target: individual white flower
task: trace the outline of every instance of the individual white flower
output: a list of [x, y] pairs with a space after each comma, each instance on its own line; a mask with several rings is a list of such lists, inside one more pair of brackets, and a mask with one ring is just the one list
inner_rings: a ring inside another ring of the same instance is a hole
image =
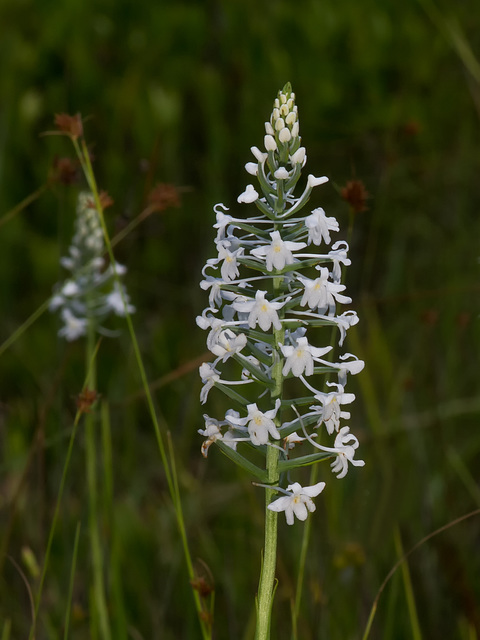
[[331, 250], [328, 255], [331, 260], [332, 258], [333, 264], [332, 275], [334, 282], [339, 283], [341, 279], [341, 269], [340, 264], [343, 264], [348, 267], [351, 263], [350, 259], [347, 257], [348, 245], [345, 241], [338, 241], [333, 245]]
[[305, 224], [308, 230], [308, 244], [312, 243], [319, 246], [323, 240], [327, 245], [331, 243], [330, 231], [339, 231], [339, 225], [337, 221], [334, 217], [327, 217], [323, 208], [318, 208], [313, 210], [311, 214], [305, 218]]
[[280, 142], [285, 143], [289, 142], [291, 140], [293, 131], [292, 132], [287, 128], [289, 127], [285, 127], [280, 130], [280, 131], [278, 135]]
[[293, 525], [295, 516], [302, 521], [306, 520], [309, 512], [314, 512], [316, 507], [311, 498], [315, 497], [321, 493], [325, 486], [325, 482], [320, 482], [314, 485], [307, 487], [302, 487], [297, 481], [287, 487], [287, 491], [288, 495], [280, 497], [268, 505], [268, 509], [277, 512], [285, 511], [286, 521], [288, 525]]
[[209, 296], [209, 302], [211, 306], [216, 305], [220, 307], [223, 299], [222, 296], [221, 285], [225, 282], [220, 278], [216, 278], [212, 276], [206, 276], [205, 280], [201, 281], [200, 285], [203, 290], [207, 290], [210, 289]]
[[65, 298], [61, 295], [57, 294], [53, 296], [52, 297], [49, 303], [49, 309], [50, 311], [54, 311], [63, 306], [65, 302]]
[[337, 391], [329, 393], [320, 393], [315, 395], [315, 399], [322, 403], [322, 407], [312, 406], [313, 411], [320, 413], [320, 420], [319, 425], [323, 422], [327, 428], [327, 432], [331, 435], [334, 431], [338, 431], [341, 418], [350, 419], [350, 412], [342, 411], [340, 405], [352, 403], [355, 399], [355, 395], [351, 393], [345, 393], [343, 385], [327, 382], [327, 386], [337, 386]]
[[237, 201], [240, 203], [251, 203], [256, 201], [259, 197], [258, 193], [253, 186], [254, 185], [248, 184], [244, 192], [238, 196]]
[[[346, 386], [347, 377], [347, 373], [350, 373], [351, 375], [355, 375], [361, 372], [365, 365], [364, 361], [359, 359], [354, 355], [350, 353], [347, 353], [340, 356], [341, 363], [332, 363], [331, 366], [338, 369], [338, 378], [339, 382], [342, 386]], [[347, 358], [354, 358], [351, 360], [347, 360]]]
[[[229, 225], [234, 226], [232, 223], [233, 219], [231, 215], [222, 212], [230, 210], [221, 203], [218, 203], [213, 207], [216, 215], [216, 222], [213, 226], [213, 228], [218, 229], [217, 236], [215, 241], [216, 243], [220, 242], [224, 239], [227, 232], [227, 228]], [[223, 211], [219, 209], [222, 207]]]
[[73, 341], [87, 333], [88, 321], [86, 318], [79, 318], [74, 315], [68, 307], [64, 307], [61, 312], [61, 317], [65, 324], [59, 331], [58, 335], [65, 338], [68, 341]]
[[[127, 310], [129, 314], [135, 312], [135, 307], [129, 303], [130, 299], [124, 288], [121, 293], [119, 285], [116, 281], [114, 284], [114, 289], [111, 293], [106, 296], [106, 302], [109, 308], [113, 310], [116, 315], [124, 317]], [[125, 311], [125, 304], [127, 309]]]
[[281, 167], [274, 172], [274, 177], [278, 180], [285, 180], [289, 179], [290, 175], [288, 171], [285, 167]]
[[294, 376], [298, 377], [304, 374], [307, 376], [312, 375], [314, 371], [314, 357], [318, 358], [329, 352], [333, 348], [330, 346], [323, 348], [317, 348], [310, 345], [306, 337], [301, 337], [297, 339], [297, 344], [295, 347], [281, 345], [282, 354], [287, 358], [282, 373], [285, 377], [291, 371]]
[[335, 439], [334, 448], [337, 454], [337, 458], [331, 465], [332, 471], [337, 474], [338, 479], [345, 477], [348, 471], [348, 462], [355, 466], [364, 466], [365, 462], [362, 460], [354, 460], [355, 451], [359, 445], [358, 440], [354, 435], [349, 433], [349, 427], [342, 427]]
[[80, 289], [77, 283], [71, 280], [67, 280], [69, 281], [66, 281], [61, 290], [61, 295], [68, 297], [73, 297], [79, 294], [80, 293]]
[[291, 156], [290, 157], [290, 161], [292, 165], [296, 164], [300, 164], [303, 165], [305, 161], [306, 157], [306, 151], [305, 147], [301, 147]]
[[207, 438], [202, 444], [201, 451], [202, 455], [206, 458], [208, 455], [208, 450], [211, 445], [218, 440], [223, 438], [222, 434], [219, 427], [219, 422], [205, 414], [204, 416], [205, 422], [205, 429], [199, 429], [198, 432], [201, 435]]
[[273, 323], [274, 328], [278, 330], [282, 327], [277, 311], [283, 307], [285, 303], [275, 302], [268, 301], [265, 297], [266, 292], [257, 290], [255, 300], [234, 302], [232, 306], [237, 312], [244, 313], [249, 313], [248, 320], [249, 328], [254, 328], [258, 324], [263, 331], [268, 331]]
[[352, 301], [350, 297], [342, 295], [340, 292], [345, 290], [345, 285], [332, 283], [328, 280], [329, 272], [326, 267], [319, 267], [318, 269], [320, 276], [314, 280], [302, 277], [298, 279], [304, 284], [305, 288], [301, 302], [301, 306], [307, 306], [311, 309], [317, 308], [319, 313], [322, 314], [328, 311], [329, 315], [334, 315], [335, 311], [336, 302], [343, 304], [348, 304]]
[[246, 418], [237, 418], [231, 415], [229, 421], [235, 425], [243, 426], [247, 425], [248, 430], [252, 444], [256, 446], [264, 445], [268, 443], [270, 434], [276, 441], [281, 437], [273, 421], [281, 404], [280, 399], [276, 399], [275, 408], [265, 412], [261, 412], [258, 408], [256, 403], [247, 405], [248, 414]]
[[278, 230], [270, 233], [272, 241], [270, 245], [263, 246], [252, 250], [250, 254], [257, 256], [266, 256], [266, 267], [268, 271], [272, 271], [274, 269], [281, 270], [288, 264], [293, 264], [294, 260], [292, 252], [303, 248], [307, 245], [302, 242], [283, 241]]
[[247, 343], [247, 339], [246, 335], [242, 333], [237, 335], [232, 331], [227, 329], [221, 332], [218, 336], [216, 343], [209, 347], [212, 352], [213, 353], [221, 358], [224, 363], [231, 355], [241, 352]]
[[205, 404], [210, 390], [220, 379], [220, 373], [214, 367], [211, 363], [203, 363], [199, 368], [199, 372], [204, 386], [201, 391], [200, 399], [202, 404]]
[[307, 179], [307, 185], [309, 188], [313, 188], [320, 185], [325, 183], [329, 181], [328, 177], [324, 176], [320, 177], [316, 177], [311, 174], [310, 173]]
[[356, 312], [352, 310], [349, 310], [334, 318], [335, 323], [339, 329], [340, 333], [339, 345], [342, 346], [346, 335], [346, 331], [352, 326], [353, 326], [359, 322], [359, 318]]
[[258, 163], [248, 162], [245, 166], [246, 171], [251, 175], [256, 176], [258, 173]]
[[227, 248], [222, 245], [218, 245], [218, 259], [223, 261], [221, 269], [221, 275], [224, 281], [234, 280], [238, 277], [239, 273], [237, 262], [237, 258], [243, 254], [244, 250], [242, 247], [232, 252]]

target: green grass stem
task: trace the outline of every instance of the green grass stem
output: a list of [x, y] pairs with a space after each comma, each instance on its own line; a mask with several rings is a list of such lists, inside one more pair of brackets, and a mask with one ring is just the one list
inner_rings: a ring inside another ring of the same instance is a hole
[[3, 625], [1, 640], [8, 640], [10, 639], [11, 625], [11, 619], [6, 619]]
[[379, 599], [388, 583], [397, 570], [407, 559], [410, 555], [425, 543], [434, 537], [456, 525], [474, 516], [480, 515], [480, 509], [476, 509], [446, 524], [432, 532], [423, 538], [398, 560], [389, 572], [380, 587], [374, 600], [362, 639], [363, 640], [367, 640], [370, 634], [370, 633], [378, 606]]
[[49, 183], [47, 182], [30, 194], [0, 218], [0, 228], [12, 219], [19, 213], [36, 200], [48, 189]]
[[[412, 640], [422, 640], [422, 636], [416, 606], [408, 563], [405, 560], [401, 565], [402, 576], [407, 603], [412, 635]], [[397, 555], [399, 558], [403, 558], [404, 554], [400, 533], [398, 525], [396, 525], [394, 531], [394, 542]]]
[[5, 340], [0, 346], [0, 356], [32, 325], [48, 308], [50, 303], [50, 297], [43, 304], [38, 307], [34, 313], [17, 328], [10, 337]]
[[67, 602], [67, 608], [65, 613], [64, 632], [64, 640], [68, 640], [69, 634], [70, 615], [72, 603], [74, 582], [76, 566], [78, 551], [78, 547], [81, 525], [79, 521], [77, 524], [75, 535], [71, 569], [70, 574], [69, 586]]

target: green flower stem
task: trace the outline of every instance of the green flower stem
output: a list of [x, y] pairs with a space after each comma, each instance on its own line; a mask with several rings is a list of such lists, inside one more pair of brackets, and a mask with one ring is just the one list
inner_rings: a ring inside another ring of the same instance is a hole
[[[190, 582], [194, 581], [195, 575], [187, 538], [183, 512], [179, 494], [176, 488], [175, 468], [171, 468], [168, 458], [152, 396], [131, 316], [128, 310], [128, 306], [123, 299], [125, 309], [125, 317], [146, 398], [149, 411], [154, 428], [157, 444], [160, 454], [170, 495], [174, 506], [177, 523], [181, 539]], [[118, 278], [115, 268], [115, 259], [113, 254], [112, 245], [105, 222], [102, 206], [87, 146], [83, 138], [80, 145], [77, 139], [71, 138], [73, 144], [89, 187], [92, 192], [101, 223], [106, 247], [114, 272], [114, 277], [118, 282]], [[197, 590], [192, 589], [195, 605], [197, 612], [203, 640], [211, 640], [211, 630], [205, 619], [201, 600]], [[123, 293], [120, 287], [120, 292], [123, 298]]]
[[[82, 414], [77, 410], [66, 456], [59, 488], [53, 517], [48, 539], [38, 590], [36, 596], [34, 616], [33, 622], [29, 634], [29, 640], [34, 640], [36, 633], [36, 626], [46, 573], [58, 517], [69, 465], [72, 454], [79, 421]], [[90, 383], [91, 371], [95, 364], [99, 344], [97, 343], [91, 360], [87, 363], [88, 368], [83, 388], [87, 388]]]
[[79, 521], [77, 524], [75, 536], [73, 553], [72, 562], [71, 568], [67, 604], [67, 609], [65, 614], [64, 631], [64, 640], [68, 640], [69, 636], [69, 631], [70, 617], [73, 595], [74, 581], [77, 558], [79, 538], [81, 525]]
[[[268, 506], [275, 495], [275, 489], [266, 489], [265, 506], [265, 537], [263, 557], [257, 601], [257, 623], [255, 640], [268, 640], [270, 636], [270, 625], [272, 608], [275, 589], [275, 576], [277, 545], [278, 513], [270, 510]], [[272, 405], [277, 398], [281, 398], [283, 389], [283, 361], [279, 344], [284, 344], [285, 332], [283, 328], [279, 330], [274, 329], [274, 343], [272, 376], [274, 387], [271, 392]], [[279, 450], [274, 447], [267, 447], [266, 464], [268, 484], [277, 485], [279, 480]], [[273, 296], [276, 297], [281, 289], [283, 277], [273, 279]], [[281, 427], [281, 409], [275, 419], [276, 426]], [[283, 318], [282, 311], [278, 317]]]
[[0, 220], [0, 227], [11, 220], [19, 213], [31, 204], [41, 196], [49, 187], [51, 184], [47, 181], [32, 193], [6, 213]]
[[[88, 514], [89, 531], [92, 559], [93, 581], [93, 605], [97, 613], [91, 617], [93, 626], [99, 618], [100, 636], [104, 640], [111, 640], [111, 633], [106, 601], [103, 573], [103, 561], [101, 544], [97, 521], [98, 509], [96, 459], [95, 413], [87, 412], [85, 418], [85, 457], [89, 515]], [[95, 349], [95, 323], [90, 318], [88, 327], [86, 355], [86, 362], [88, 367]], [[90, 389], [96, 389], [96, 367], [92, 366], [90, 380]]]

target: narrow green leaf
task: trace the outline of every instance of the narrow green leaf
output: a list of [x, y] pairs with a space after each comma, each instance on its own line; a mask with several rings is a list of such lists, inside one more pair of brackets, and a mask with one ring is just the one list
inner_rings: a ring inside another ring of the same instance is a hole
[[213, 386], [221, 391], [230, 398], [238, 403], [242, 406], [247, 406], [250, 402], [230, 387], [221, 383], [217, 383]]
[[268, 477], [266, 471], [260, 468], [254, 464], [220, 440], [217, 440], [216, 443], [224, 455], [263, 483], [268, 482]]
[[331, 453], [325, 452], [320, 452], [284, 461], [279, 461], [278, 468], [280, 473], [297, 468], [308, 466], [312, 465], [316, 463], [333, 457]]

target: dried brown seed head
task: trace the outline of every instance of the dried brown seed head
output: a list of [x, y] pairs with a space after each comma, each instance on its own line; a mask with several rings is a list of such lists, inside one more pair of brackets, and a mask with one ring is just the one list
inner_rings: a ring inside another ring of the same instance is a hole
[[361, 180], [351, 180], [341, 189], [340, 194], [343, 199], [347, 202], [355, 213], [359, 213], [368, 210], [367, 201], [370, 196], [363, 183]]
[[61, 132], [69, 136], [73, 139], [76, 140], [83, 135], [83, 124], [80, 112], [72, 116], [64, 113], [55, 115], [54, 123]]

